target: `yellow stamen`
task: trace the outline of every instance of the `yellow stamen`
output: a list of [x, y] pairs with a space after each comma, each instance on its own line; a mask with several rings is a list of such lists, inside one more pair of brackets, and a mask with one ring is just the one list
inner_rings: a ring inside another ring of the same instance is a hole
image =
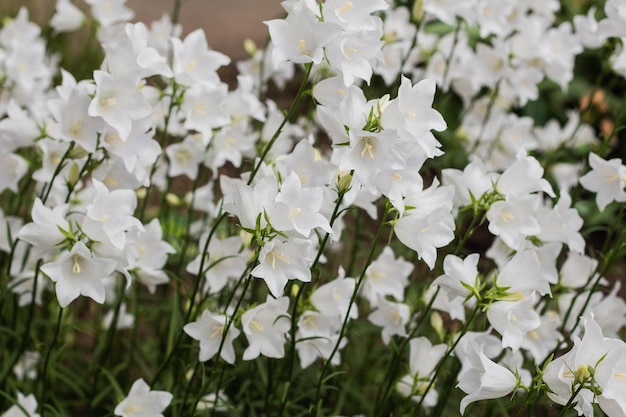
[[503, 222], [508, 223], [514, 220], [515, 218], [516, 217], [512, 214], [508, 212], [501, 212], [499, 215]]
[[250, 328], [255, 330], [259, 332], [264, 332], [264, 326], [260, 323], [256, 321], [253, 320], [250, 324]]
[[78, 256], [74, 256], [73, 258], [74, 262], [73, 264], [72, 271], [75, 274], [80, 274], [82, 270], [82, 269], [79, 262], [79, 258]]
[[70, 135], [74, 138], [78, 138], [82, 136], [82, 119], [78, 117], [71, 125], [69, 131]]
[[100, 98], [98, 102], [105, 112], [107, 112], [113, 107], [117, 104], [116, 98], [114, 97], [110, 97], [112, 98]]
[[363, 145], [363, 149], [361, 153], [360, 152], [361, 157], [365, 157], [366, 152], [367, 153], [371, 159], [375, 159], [372, 151], [374, 150], [374, 145], [373, 147], [372, 139], [369, 137], [364, 137], [362, 141]]
[[339, 15], [348, 11], [353, 7], [353, 3], [350, 1], [345, 1], [342, 6], [338, 10]]

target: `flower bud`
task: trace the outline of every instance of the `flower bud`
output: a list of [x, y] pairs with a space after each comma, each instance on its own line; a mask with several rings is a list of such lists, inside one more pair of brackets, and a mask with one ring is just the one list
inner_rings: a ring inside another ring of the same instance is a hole
[[181, 200], [176, 194], [172, 193], [167, 193], [165, 197], [166, 201], [172, 206], [178, 206], [181, 204]]
[[352, 176], [352, 174], [348, 173], [339, 177], [337, 186], [338, 188], [338, 193], [343, 194], [350, 190], [351, 186]]

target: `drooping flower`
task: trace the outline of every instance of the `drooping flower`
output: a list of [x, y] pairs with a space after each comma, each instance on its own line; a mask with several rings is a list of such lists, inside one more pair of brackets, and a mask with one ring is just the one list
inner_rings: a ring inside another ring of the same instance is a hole
[[514, 374], [506, 368], [494, 362], [487, 357], [483, 351], [484, 345], [480, 345], [475, 342], [470, 342], [469, 348], [466, 352], [467, 356], [460, 359], [464, 362], [468, 362], [469, 368], [459, 376], [459, 382], [457, 386], [467, 394], [461, 401], [460, 406], [460, 411], [463, 415], [467, 406], [473, 402], [489, 399], [493, 399], [500, 398], [509, 394], [514, 390], [517, 384], [517, 380]]

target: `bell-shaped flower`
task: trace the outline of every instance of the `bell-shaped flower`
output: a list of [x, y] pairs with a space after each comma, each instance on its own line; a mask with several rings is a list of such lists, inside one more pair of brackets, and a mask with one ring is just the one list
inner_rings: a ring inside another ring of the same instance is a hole
[[82, 11], [69, 0], [57, 0], [54, 14], [50, 20], [50, 25], [54, 31], [60, 33], [73, 31], [79, 28], [83, 24], [85, 17]]
[[122, 141], [127, 140], [131, 132], [133, 123], [140, 119], [147, 117], [153, 112], [152, 106], [148, 103], [139, 90], [140, 83], [138, 79], [135, 75], [118, 74], [114, 75], [108, 73], [104, 71], [94, 71], [94, 80], [96, 84], [96, 93], [89, 105], [88, 112], [89, 116], [99, 116], [118, 132]]
[[207, 361], [214, 357], [218, 352], [221, 344], [222, 348], [219, 356], [228, 363], [235, 364], [235, 353], [233, 345], [233, 340], [239, 336], [240, 332], [237, 328], [231, 325], [225, 334], [225, 328], [227, 317], [222, 314], [212, 313], [205, 309], [200, 318], [193, 322], [186, 324], [183, 328], [184, 332], [194, 339], [200, 341], [200, 347], [199, 360], [203, 362]]
[[299, 2], [288, 14], [285, 19], [276, 19], [264, 22], [268, 27], [271, 41], [274, 46], [272, 57], [275, 67], [279, 67], [281, 63], [287, 60], [296, 63], [311, 63], [319, 65], [324, 57], [324, 47], [334, 38], [340, 34], [341, 27], [334, 23], [322, 21], [307, 7]]
[[489, 359], [483, 351], [483, 346], [471, 341], [465, 357], [459, 359], [463, 362], [467, 362], [468, 366], [467, 370], [460, 375], [457, 387], [467, 394], [461, 401], [460, 406], [460, 411], [463, 415], [467, 406], [473, 402], [489, 399], [494, 399], [503, 397], [511, 393], [517, 385], [517, 380], [514, 374], [505, 367], [498, 364]]
[[114, 412], [115, 416], [128, 417], [163, 417], [163, 412], [169, 405], [173, 398], [171, 392], [151, 390], [149, 386], [144, 380], [140, 378], [134, 382], [127, 397], [115, 407]]
[[409, 277], [414, 268], [413, 264], [400, 257], [396, 258], [391, 246], [385, 246], [381, 254], [370, 265], [367, 270], [360, 294], [367, 299], [372, 307], [377, 307], [378, 296], [392, 296], [396, 301], [404, 301], [404, 291], [409, 283]]
[[387, 345], [391, 339], [391, 336], [395, 335], [403, 337], [407, 336], [405, 327], [409, 320], [411, 312], [409, 306], [405, 304], [389, 301], [379, 295], [377, 303], [378, 308], [368, 316], [368, 320], [375, 325], [382, 327], [382, 339], [384, 344]]
[[357, 281], [353, 278], [346, 278], [342, 267], [339, 271], [339, 276], [335, 279], [317, 288], [311, 296], [311, 301], [314, 307], [322, 314], [332, 317], [338, 317], [343, 319], [347, 316], [355, 320], [358, 316], [357, 304], [351, 302]]
[[144, 231], [140, 231], [137, 237], [131, 244], [127, 246], [126, 250], [131, 253], [131, 258], [129, 269], [133, 269], [140, 283], [147, 286], [150, 292], [154, 293], [156, 285], [160, 285], [169, 282], [169, 277], [162, 269], [166, 264], [169, 254], [175, 253], [175, 249], [168, 243], [162, 240], [162, 229], [158, 219], [156, 218], [146, 225]]
[[212, 88], [221, 83], [217, 74], [217, 69], [230, 63], [230, 58], [219, 52], [210, 49], [207, 43], [205, 32], [201, 28], [189, 33], [183, 42], [177, 38], [172, 38], [171, 40], [173, 55], [173, 70], [176, 81], [185, 86], [199, 85], [203, 87], [208, 87]]
[[289, 176], [283, 181], [282, 185], [269, 214], [270, 221], [273, 227], [277, 230], [286, 232], [294, 230], [304, 237], [308, 237], [313, 229], [319, 228], [328, 233], [333, 233], [328, 220], [319, 212], [322, 207], [323, 199], [323, 191], [322, 187], [312, 187], [302, 188], [301, 182], [297, 174], [291, 172]]
[[[582, 339], [575, 337], [573, 349], [549, 363], [544, 372], [543, 380], [551, 391], [547, 395], [555, 402], [562, 405], [569, 403], [572, 395], [576, 393], [573, 403], [578, 414], [590, 417], [594, 415], [593, 404], [604, 395], [604, 388], [608, 386], [608, 396], [605, 405], [610, 409], [616, 406], [623, 409], [617, 415], [623, 415], [624, 396], [626, 385], [623, 381], [625, 366], [626, 346], [622, 340], [604, 337], [601, 329], [589, 313], [583, 317], [585, 332]], [[615, 398], [616, 392], [619, 397]]]
[[500, 237], [511, 249], [519, 250], [525, 245], [525, 241], [527, 237], [539, 234], [542, 231], [534, 214], [538, 210], [541, 200], [539, 195], [527, 194], [522, 197], [511, 196], [504, 200], [493, 202], [487, 212], [487, 218], [489, 222], [488, 230], [493, 234]]
[[253, 186], [247, 185], [242, 179], [236, 179], [225, 176], [220, 176], [220, 185], [224, 198], [223, 206], [225, 211], [234, 215], [238, 218], [240, 224], [243, 228], [254, 231], [256, 229], [258, 220], [260, 228], [265, 228], [267, 224], [264, 213], [270, 210], [273, 203], [278, 192], [277, 178], [270, 175], [262, 178]]
[[395, 129], [401, 139], [410, 142], [417, 142], [427, 157], [431, 158], [444, 153], [439, 149], [441, 145], [432, 135], [431, 130], [442, 131], [446, 129], [447, 125], [441, 114], [432, 107], [436, 87], [436, 83], [428, 78], [413, 85], [408, 78], [402, 76], [401, 84], [398, 90], [398, 97], [390, 103], [389, 107], [383, 112], [381, 123], [386, 129]]
[[[342, 323], [339, 317], [332, 317], [315, 311], [307, 310], [300, 317], [298, 321], [298, 329], [296, 335], [296, 347], [300, 361], [301, 366], [303, 369], [309, 366], [319, 357], [324, 359], [328, 359], [338, 341], [339, 335], [339, 329]], [[331, 362], [334, 365], [339, 365], [340, 361], [340, 355], [335, 354]], [[343, 338], [339, 347], [341, 348], [346, 345], [347, 339]]]
[[166, 77], [172, 77], [172, 72], [167, 63], [166, 57], [161, 55], [157, 50], [148, 45], [148, 31], [146, 27], [142, 22], [137, 23], [126, 23], [124, 33], [116, 42], [104, 44], [106, 54], [103, 66], [112, 75], [120, 75], [132, 73], [141, 78], [146, 78], [157, 74]]
[[[249, 250], [242, 249], [243, 243], [241, 237], [237, 236], [233, 236], [221, 239], [215, 237], [210, 241], [204, 257], [208, 256], [203, 264], [205, 280], [204, 292], [211, 294], [215, 294], [222, 290], [231, 280], [239, 278], [246, 268]], [[203, 272], [199, 270], [201, 263], [203, 254], [200, 254], [186, 266], [186, 271], [191, 274], [197, 275]], [[198, 247], [200, 251], [204, 250], [209, 234], [207, 231], [200, 238]]]
[[436, 179], [428, 189], [416, 192], [406, 197], [404, 201], [404, 206], [413, 208], [405, 211], [404, 215], [397, 220], [394, 229], [395, 234], [402, 243], [415, 251], [431, 269], [434, 267], [437, 256], [437, 249], [446, 245], [454, 239], [454, 232], [455, 225], [452, 213], [452, 202], [454, 191], [452, 186], [440, 187]]
[[110, 192], [105, 185], [96, 180], [93, 180], [93, 186], [96, 190], [92, 203], [87, 206], [87, 217], [101, 224], [104, 231], [117, 249], [122, 249], [126, 244], [126, 231], [133, 228], [143, 231], [144, 227], [140, 221], [132, 215], [136, 207], [136, 194], [131, 190], [116, 190]]
[[291, 153], [276, 161], [277, 168], [283, 178], [286, 178], [292, 171], [297, 175], [302, 187], [321, 187], [331, 183], [337, 172], [337, 167], [332, 163], [322, 158], [319, 151], [313, 147], [308, 140], [300, 140], [296, 145]]
[[594, 153], [589, 153], [589, 165], [593, 169], [580, 178], [580, 184], [586, 189], [592, 192], [596, 193], [596, 202], [600, 210], [603, 212], [607, 205], [613, 201], [626, 202], [626, 167], [619, 158], [614, 158], [608, 161], [603, 159]]
[[10, 407], [7, 411], [2, 414], [2, 417], [41, 417], [37, 412], [38, 405], [35, 396], [32, 394], [25, 396], [20, 392], [17, 392], [17, 399], [14, 405]]
[[24, 158], [14, 153], [0, 155], [0, 193], [6, 189], [8, 189], [16, 193], [18, 193], [19, 182], [28, 171], [28, 164]]
[[284, 288], [290, 279], [297, 279], [303, 282], [309, 282], [311, 279], [310, 265], [312, 264], [314, 256], [312, 248], [312, 244], [310, 240], [298, 238], [294, 238], [285, 242], [275, 239], [265, 243], [260, 252], [258, 265], [251, 272], [252, 276], [263, 279], [266, 283], [272, 295], [279, 298], [283, 293]]
[[18, 238], [32, 245], [36, 257], [39, 257], [54, 250], [55, 246], [64, 241], [66, 237], [60, 230], [70, 231], [70, 227], [66, 217], [69, 206], [66, 204], [58, 205], [51, 209], [43, 205], [42, 201], [37, 197], [34, 202], [31, 214], [33, 221], [21, 227], [17, 235]]
[[383, 169], [400, 169], [404, 168], [400, 154], [394, 148], [398, 141], [397, 136], [393, 130], [389, 130], [380, 132], [370, 132], [362, 130], [355, 130], [350, 132], [350, 145], [343, 155], [339, 164], [339, 169], [346, 171], [354, 170], [354, 178], [366, 188], [373, 193], [376, 189], [376, 179]]
[[[444, 355], [447, 349], [447, 344], [442, 344], [434, 345], [425, 337], [419, 337], [410, 340], [409, 345], [410, 350], [409, 363], [409, 373], [400, 379], [397, 385], [398, 391], [406, 396], [410, 396], [415, 401], [421, 401], [424, 392], [430, 384], [430, 378], [431, 374]], [[432, 407], [436, 405], [438, 398], [438, 394], [435, 389], [430, 389], [423, 401], [423, 405], [427, 407]]]
[[56, 261], [45, 263], [40, 269], [56, 284], [55, 289], [60, 306], [65, 307], [82, 294], [101, 304], [105, 301], [105, 289], [103, 279], [113, 272], [117, 264], [114, 260], [103, 258], [93, 257], [90, 251], [82, 242], [77, 242], [70, 251], [64, 251]]
[[256, 358], [260, 355], [272, 358], [282, 358], [284, 355], [284, 345], [286, 336], [291, 327], [291, 323], [288, 312], [289, 302], [289, 297], [283, 297], [275, 299], [268, 295], [265, 303], [259, 305], [247, 311], [242, 315], [241, 320], [242, 328], [248, 340], [249, 344], [243, 355], [243, 360], [251, 360]]
[[530, 296], [520, 301], [499, 301], [492, 303], [487, 311], [487, 317], [490, 323], [496, 331], [502, 335], [502, 347], [510, 347], [515, 351], [519, 350], [525, 337], [531, 332], [539, 328], [541, 322], [539, 314], [534, 310], [534, 306], [537, 301], [536, 292]]
[[552, 210], [540, 211], [538, 214], [538, 220], [541, 231], [536, 237], [545, 242], [559, 242], [567, 244], [570, 250], [580, 253], [584, 253], [585, 242], [579, 231], [583, 224], [583, 220], [577, 210], [571, 207], [572, 201], [570, 196], [565, 190], [561, 190], [561, 196], [558, 202]]

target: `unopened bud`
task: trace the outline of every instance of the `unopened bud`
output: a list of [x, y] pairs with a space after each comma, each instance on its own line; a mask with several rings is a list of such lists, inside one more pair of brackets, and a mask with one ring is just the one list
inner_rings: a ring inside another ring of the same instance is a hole
[[79, 165], [75, 162], [73, 162], [70, 168], [67, 180], [68, 188], [73, 189], [79, 180], [80, 178], [80, 169]]
[[166, 200], [169, 205], [174, 206], [179, 206], [181, 203], [181, 199], [175, 194], [171, 193], [167, 193], [165, 197]]
[[440, 338], [441, 339], [443, 339], [445, 332], [444, 325], [442, 317], [438, 312], [434, 311], [433, 311], [430, 316], [430, 323], [432, 327], [436, 332]]
[[243, 43], [244, 48], [247, 53], [251, 56], [254, 56], [257, 50], [257, 47], [255, 43], [252, 39], [248, 38], [246, 38]]
[[348, 173], [344, 175], [339, 178], [337, 186], [338, 188], [338, 192], [341, 194], [346, 193], [351, 187], [352, 175]]
[[415, 0], [412, 10], [412, 20], [415, 22], [420, 22], [422, 19], [424, 15], [424, 4], [423, 0]]
[[77, 145], [70, 151], [69, 156], [70, 159], [79, 159], [85, 157], [90, 153], [87, 151], [82, 147]]

